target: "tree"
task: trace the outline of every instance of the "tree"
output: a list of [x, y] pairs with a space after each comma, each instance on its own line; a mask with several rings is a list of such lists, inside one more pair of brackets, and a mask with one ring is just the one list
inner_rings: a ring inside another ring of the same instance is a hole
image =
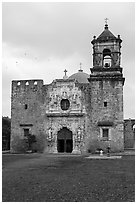
[[2, 150], [9, 150], [10, 148], [10, 142], [11, 128], [11, 119], [8, 117], [2, 117]]
[[28, 144], [28, 150], [32, 150], [33, 152], [32, 144], [36, 142], [36, 136], [32, 134], [28, 134], [27, 137], [27, 141], [26, 141]]

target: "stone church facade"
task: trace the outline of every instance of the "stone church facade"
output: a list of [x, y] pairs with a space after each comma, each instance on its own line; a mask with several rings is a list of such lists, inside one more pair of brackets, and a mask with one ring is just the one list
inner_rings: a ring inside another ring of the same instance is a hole
[[92, 41], [93, 49], [93, 68], [91, 68], [91, 74], [89, 75], [83, 72], [81, 68], [78, 72], [67, 78], [66, 71], [63, 79], [55, 79], [51, 84], [45, 85], [42, 80], [17, 80], [12, 81], [11, 112], [11, 152], [18, 152], [24, 146], [24, 140], [29, 133], [34, 134], [36, 137], [35, 150], [51, 153], [60, 153], [64, 152], [81, 154], [92, 150], [92, 149], [99, 140], [105, 147], [109, 146], [114, 151], [124, 151], [123, 99], [123, 90], [124, 80], [120, 64], [121, 54], [121, 41], [120, 36], [116, 37], [111, 33], [106, 24], [103, 32], [98, 37], [94, 36]]

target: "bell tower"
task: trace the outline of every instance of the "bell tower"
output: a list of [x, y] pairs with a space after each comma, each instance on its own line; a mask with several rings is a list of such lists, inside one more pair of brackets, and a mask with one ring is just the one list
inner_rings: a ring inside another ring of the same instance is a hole
[[116, 67], [120, 67], [121, 57], [121, 52], [120, 52], [122, 40], [120, 39], [120, 35], [117, 36], [119, 37], [116, 37], [109, 31], [108, 26], [109, 25], [105, 24], [104, 31], [100, 34], [98, 38], [96, 40], [96, 36], [94, 36], [92, 41], [91, 42], [93, 45], [93, 67], [95, 68], [100, 67], [107, 68]]
[[105, 145], [109, 145], [111, 149], [114, 149], [114, 151], [122, 151], [124, 148], [123, 124], [123, 87], [125, 79], [123, 77], [121, 63], [121, 45], [122, 41], [119, 34], [116, 38], [113, 34], [112, 34], [108, 27], [107, 21], [104, 28], [104, 30], [98, 37], [94, 36], [91, 42], [93, 46], [93, 68], [89, 69], [91, 70], [90, 78], [88, 79], [90, 83], [91, 97], [91, 107], [92, 105], [90, 116], [91, 126], [90, 133], [90, 137], [93, 139], [97, 138], [104, 142]]

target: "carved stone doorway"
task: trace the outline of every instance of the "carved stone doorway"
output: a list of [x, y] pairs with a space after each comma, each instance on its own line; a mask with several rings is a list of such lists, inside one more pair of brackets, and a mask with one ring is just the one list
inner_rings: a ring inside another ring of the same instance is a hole
[[62, 152], [71, 153], [73, 149], [73, 143], [72, 134], [72, 130], [71, 132], [68, 128], [64, 127], [59, 131], [58, 130], [57, 137], [57, 149], [59, 153], [64, 153]]

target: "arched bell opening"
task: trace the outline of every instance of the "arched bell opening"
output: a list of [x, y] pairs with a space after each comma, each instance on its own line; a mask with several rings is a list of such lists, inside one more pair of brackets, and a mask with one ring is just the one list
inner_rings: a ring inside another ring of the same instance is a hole
[[59, 132], [58, 130], [57, 137], [57, 151], [60, 153], [66, 153], [64, 152], [68, 153], [71, 153], [73, 149], [73, 142], [72, 131], [70, 131], [67, 127], [63, 127]]
[[112, 61], [111, 55], [111, 51], [108, 49], [104, 49], [103, 52], [103, 67], [107, 68], [111, 67]]

